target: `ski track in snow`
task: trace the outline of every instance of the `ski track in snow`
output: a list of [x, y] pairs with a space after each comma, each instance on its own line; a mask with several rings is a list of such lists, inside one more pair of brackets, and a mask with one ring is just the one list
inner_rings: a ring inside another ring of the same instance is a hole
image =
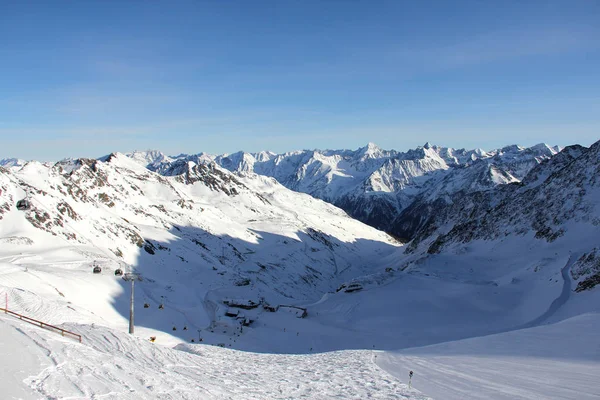
[[567, 302], [571, 293], [571, 284], [570, 269], [571, 267], [581, 255], [580, 253], [576, 255], [572, 254], [566, 264], [561, 270], [561, 274], [563, 281], [563, 286], [560, 294], [551, 304], [546, 312], [534, 320], [515, 329], [523, 329], [533, 327], [541, 324], [546, 321], [557, 312], [557, 310]]
[[[145, 399], [149, 398], [168, 399], [327, 399], [332, 398], [355, 399], [428, 399], [416, 390], [412, 390], [376, 365], [372, 351], [350, 351], [303, 355], [276, 355], [247, 353], [210, 346], [194, 346], [182, 345], [177, 349], [166, 348], [117, 331], [86, 325], [76, 325], [69, 327], [84, 336], [82, 344], [34, 327], [21, 326], [20, 322], [1, 316], [0, 329], [4, 336], [25, 342], [29, 348], [38, 348], [42, 354], [36, 364], [44, 368], [38, 374], [23, 379], [23, 383], [43, 398], [80, 399]], [[24, 366], [16, 364], [15, 371]]]

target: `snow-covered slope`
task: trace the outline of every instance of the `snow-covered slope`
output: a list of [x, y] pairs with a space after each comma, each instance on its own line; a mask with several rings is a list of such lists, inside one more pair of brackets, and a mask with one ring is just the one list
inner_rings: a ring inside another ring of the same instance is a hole
[[3, 361], [12, 360], [2, 365], [3, 377], [0, 388], [4, 399], [72, 398], [85, 399], [107, 398], [112, 399], [206, 399], [343, 398], [404, 399], [424, 400], [428, 399], [379, 368], [375, 363], [375, 355], [370, 351], [354, 351], [309, 355], [276, 355], [247, 353], [210, 346], [191, 346], [181, 345], [176, 349], [160, 346], [118, 331], [99, 326], [83, 325], [68, 325], [69, 328], [83, 334], [84, 342], [80, 343], [0, 315], [0, 352]]
[[[17, 170], [0, 172], [0, 240], [4, 245], [0, 251], [0, 265], [8, 271], [2, 284], [39, 296], [50, 296], [53, 302], [24, 307], [12, 301], [17, 310], [24, 310], [50, 322], [84, 321], [90, 323], [100, 319], [110, 326], [124, 327], [128, 313], [126, 285], [112, 274], [118, 269], [141, 273], [144, 279], [138, 290], [137, 307], [148, 306], [137, 318], [138, 324], [154, 332], [172, 334], [186, 341], [196, 336], [196, 329], [206, 329], [209, 337], [216, 328], [233, 332], [244, 318], [227, 318], [224, 299], [241, 298], [263, 306], [295, 305], [319, 300], [323, 294], [356, 277], [383, 270], [384, 257], [393, 253], [401, 246], [387, 235], [348, 217], [343, 211], [310, 196], [290, 191], [271, 178], [254, 175], [239, 177], [213, 164], [185, 164], [179, 174], [166, 177], [150, 171], [125, 155], [113, 154], [102, 161], [85, 159], [60, 162], [52, 166], [31, 162]], [[19, 199], [27, 199], [31, 206], [29, 210], [19, 211], [14, 206]], [[246, 318], [260, 321], [257, 309], [246, 311]], [[102, 267], [102, 275], [93, 275], [92, 270], [95, 265]], [[219, 344], [224, 338], [215, 335], [209, 341]], [[52, 309], [64, 309], [65, 313], [53, 314]], [[24, 294], [13, 292], [16, 300]], [[86, 296], [91, 290], [96, 294], [92, 297]]]
[[377, 358], [377, 364], [399, 378], [405, 378], [404, 370], [414, 369], [413, 384], [435, 398], [444, 400], [487, 399], [519, 400], [528, 399], [598, 399], [600, 391], [600, 350], [600, 337], [597, 333], [600, 329], [600, 314], [585, 314], [555, 324], [506, 333], [393, 352], [384, 353]]
[[[22, 384], [14, 396], [146, 398], [424, 398], [526, 398], [594, 398], [598, 362], [596, 341], [587, 332], [596, 327], [600, 310], [600, 286], [595, 286], [598, 270], [598, 209], [599, 143], [588, 149], [573, 146], [539, 164], [514, 147], [493, 153], [436, 150], [429, 161], [454, 166], [426, 174], [414, 201], [433, 210], [414, 225], [415, 239], [404, 247], [383, 233], [348, 217], [344, 211], [310, 196], [287, 189], [276, 180], [250, 171], [232, 173], [204, 155], [195, 161], [182, 156], [165, 163], [159, 154], [130, 157], [116, 153], [98, 160], [68, 160], [52, 165], [33, 162], [0, 171], [0, 295], [7, 297], [10, 309], [83, 334], [82, 345], [16, 320], [2, 318], [3, 360], [25, 354], [20, 362], [2, 367]], [[112, 272], [118, 268], [142, 273], [144, 280], [135, 284], [135, 336], [126, 336], [130, 285]], [[385, 152], [370, 144], [361, 155], [367, 165]], [[571, 368], [570, 379], [557, 387], [554, 381], [562, 368]], [[495, 157], [514, 154], [502, 172], [497, 172]], [[26, 198], [31, 202], [30, 210], [16, 210], [15, 201]], [[428, 145], [412, 154], [417, 159], [436, 148]], [[527, 370], [508, 388], [512, 370]], [[424, 393], [408, 390], [408, 370], [414, 370], [413, 387]], [[552, 365], [540, 371], [544, 351]], [[567, 332], [582, 339], [580, 343], [566, 342]], [[262, 161], [278, 157], [270, 153], [261, 153]], [[482, 349], [495, 346], [499, 350], [483, 354]], [[92, 274], [94, 264], [103, 268], [100, 274]], [[156, 173], [145, 167], [155, 161]]]
[[[0, 351], [6, 375], [14, 379], [3, 381], [2, 392], [20, 398], [56, 397], [111, 398], [319, 398], [334, 396], [385, 398], [426, 398], [377, 367], [369, 351], [291, 356], [243, 353], [212, 347], [181, 347], [192, 341], [231, 347], [239, 337], [246, 347], [268, 352], [270, 340], [282, 344], [301, 331], [303, 341], [291, 347], [272, 345], [274, 352], [311, 353], [315, 322], [297, 318], [298, 306], [315, 301], [347, 281], [383, 270], [381, 259], [393, 254], [401, 246], [385, 234], [348, 217], [343, 211], [310, 196], [290, 191], [271, 178], [256, 175], [236, 176], [213, 164], [187, 165], [178, 173], [167, 177], [151, 172], [123, 154], [113, 154], [100, 160], [67, 160], [51, 166], [30, 161], [21, 168], [0, 171], [0, 293], [12, 311], [82, 334], [83, 344], [2, 315]], [[136, 284], [136, 336], [128, 337], [129, 284], [113, 273], [118, 269], [141, 273], [143, 280]], [[261, 304], [234, 317], [227, 316], [227, 303]], [[14, 203], [25, 198], [31, 208], [17, 211]], [[96, 265], [103, 269], [98, 275], [91, 271]], [[283, 326], [295, 327], [294, 332], [282, 330]], [[147, 342], [152, 335], [157, 343]]]
[[587, 149], [578, 146], [565, 148], [561, 153], [536, 167], [519, 183], [471, 193], [460, 193], [432, 203], [424, 196], [416, 200], [412, 212], [422, 215], [421, 220], [414, 220], [417, 233], [414, 240], [403, 250], [409, 255], [404, 260], [404, 270], [445, 279], [477, 279], [482, 283], [493, 284], [496, 292], [515, 290], [521, 293], [514, 306], [519, 308], [518, 314], [524, 315], [535, 309], [539, 316], [528, 323], [523, 319], [521, 326], [534, 326], [547, 320], [559, 309], [581, 297], [582, 292], [593, 290], [600, 281], [600, 264], [597, 252], [597, 239], [600, 235], [600, 188], [598, 184], [600, 173], [600, 141]]

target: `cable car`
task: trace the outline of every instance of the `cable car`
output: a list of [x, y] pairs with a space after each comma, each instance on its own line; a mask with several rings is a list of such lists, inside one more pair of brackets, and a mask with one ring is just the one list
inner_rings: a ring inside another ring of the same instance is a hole
[[16, 208], [21, 211], [28, 210], [32, 207], [31, 206], [30, 202], [26, 199], [21, 199], [23, 200], [19, 200], [16, 204]]
[[96, 265], [93, 269], [93, 273], [96, 274], [102, 273], [101, 272], [101, 267], [97, 266]]
[[161, 303], [158, 307], [158, 309], [162, 310], [163, 308], [164, 310], [164, 305], [162, 304]]
[[150, 304], [148, 303], [144, 303], [144, 307], [143, 305], [144, 308], [149, 308], [150, 306]]
[[123, 270], [119, 268], [120, 269], [116, 269], [114, 273], [115, 276], [122, 276], [123, 274]]

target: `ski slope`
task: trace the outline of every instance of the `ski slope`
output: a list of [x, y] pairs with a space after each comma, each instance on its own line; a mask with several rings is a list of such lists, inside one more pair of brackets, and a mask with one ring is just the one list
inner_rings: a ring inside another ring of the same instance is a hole
[[[537, 327], [401, 350], [346, 350], [308, 354], [270, 354], [268, 348], [281, 352], [295, 350], [292, 329], [304, 329], [301, 337], [313, 337], [313, 342], [331, 348], [348, 346], [366, 334], [359, 326], [353, 336], [350, 328], [334, 330], [340, 337], [328, 336], [332, 325], [324, 323], [342, 303], [360, 313], [353, 304], [352, 294], [345, 294], [346, 301], [332, 302], [328, 297], [319, 303], [319, 319], [304, 321], [273, 313], [263, 327], [250, 328], [246, 336], [237, 337], [240, 346], [262, 345], [261, 353], [234, 350], [215, 346], [182, 343], [177, 337], [167, 338], [163, 332], [159, 343], [151, 343], [146, 339], [151, 332], [143, 327], [133, 336], [127, 334], [126, 322], [113, 323], [116, 329], [97, 323], [65, 323], [61, 326], [83, 336], [83, 344], [0, 313], [0, 358], [11, 362], [2, 362], [3, 379], [0, 389], [9, 398], [35, 399], [39, 398], [182, 399], [302, 399], [346, 398], [403, 399], [598, 399], [600, 391], [600, 335], [600, 310], [559, 321], [554, 320]], [[68, 316], [53, 304], [30, 293], [8, 288], [12, 301], [19, 301], [22, 310], [49, 316], [55, 321], [63, 319], [98, 321], [97, 313], [79, 316], [74, 311]], [[383, 320], [377, 327], [381, 333], [371, 330], [371, 341], [397, 332], [387, 330]], [[415, 335], [431, 335], [407, 320], [403, 332], [415, 331]], [[600, 305], [600, 292], [585, 293], [583, 301]], [[271, 332], [268, 325], [288, 327], [288, 332]], [[413, 370], [412, 389], [408, 388], [408, 373]], [[369, 302], [369, 290], [361, 292]]]
[[3, 361], [0, 391], [4, 398], [17, 399], [62, 398], [77, 399], [266, 399], [321, 399], [326, 398], [371, 399], [408, 399], [423, 400], [428, 398], [383, 370], [375, 363], [376, 355], [371, 351], [348, 351], [306, 355], [279, 355], [248, 353], [211, 346], [195, 346], [181, 345], [174, 349], [151, 343], [123, 332], [93, 325], [67, 325], [71, 329], [83, 335], [83, 344], [0, 315], [0, 354], [3, 360], [15, 360], [9, 363]]
[[[82, 344], [2, 315], [1, 359], [16, 361], [3, 364], [5, 375], [14, 377], [3, 391], [16, 398], [231, 398], [235, 399], [298, 398], [330, 398], [539, 399], [595, 399], [600, 351], [597, 335], [600, 313], [600, 291], [571, 295], [572, 284], [566, 271], [574, 258], [565, 248], [576, 248], [577, 243], [567, 242], [552, 258], [545, 249], [529, 249], [536, 241], [519, 238], [494, 244], [473, 244], [468, 255], [441, 254], [414, 263], [393, 254], [381, 260], [389, 265], [408, 262], [408, 268], [355, 277], [364, 287], [356, 293], [332, 292], [313, 303], [296, 302], [310, 312], [303, 320], [290, 313], [243, 311], [257, 321], [238, 334], [231, 319], [223, 316], [222, 296], [243, 297], [245, 287], [218, 287], [207, 291], [205, 301], [214, 306], [213, 315], [193, 320], [175, 319], [187, 316], [190, 291], [171, 292], [166, 312], [143, 308], [144, 293], [156, 290], [153, 283], [141, 282], [136, 285], [136, 335], [127, 336], [129, 285], [111, 273], [92, 275], [86, 246], [16, 244], [0, 253], [0, 300], [8, 293], [9, 308], [83, 334]], [[521, 253], [528, 248], [529, 261], [511, 264], [515, 253]], [[407, 386], [407, 371], [416, 371], [410, 391]], [[154, 271], [150, 276], [157, 280], [169, 278]], [[517, 331], [533, 322], [547, 324]], [[205, 344], [189, 343], [200, 334]], [[157, 343], [149, 343], [149, 336], [157, 336]], [[187, 322], [189, 330], [181, 330]]]
[[[406, 378], [405, 370], [414, 370], [413, 385], [434, 398], [451, 400], [476, 399], [518, 400], [557, 399], [574, 399], [585, 400], [600, 399], [600, 317], [600, 313], [590, 313], [571, 318], [558, 323], [516, 331], [394, 352], [386, 352], [377, 357], [377, 364], [400, 379]], [[600, 300], [600, 296], [596, 296], [595, 301]]]
[[[128, 286], [112, 274], [92, 275], [80, 252], [66, 248], [19, 254], [4, 252], [0, 266], [0, 299], [8, 294], [9, 308], [62, 326], [84, 336], [82, 344], [0, 314], [0, 357], [11, 362], [2, 363], [4, 375], [14, 377], [3, 382], [1, 390], [14, 398], [59, 398], [272, 399], [376, 398], [387, 399], [596, 399], [600, 390], [597, 377], [600, 372], [600, 290], [573, 295], [563, 294], [572, 285], [565, 272], [574, 258], [563, 252], [541, 264], [535, 261], [506, 268], [512, 252], [529, 242], [515, 239], [493, 249], [483, 244], [475, 247], [460, 267], [447, 270], [446, 264], [456, 262], [451, 255], [438, 255], [425, 262], [410, 265], [405, 272], [392, 271], [358, 277], [364, 288], [356, 293], [330, 292], [314, 303], [302, 304], [310, 314], [301, 319], [284, 312], [252, 314], [257, 321], [240, 333], [220, 314], [226, 307], [214, 299], [216, 323], [192, 328], [170, 332], [171, 320], [179, 304], [185, 304], [185, 291], [172, 298], [168, 313], [143, 308], [140, 300], [136, 305], [136, 335], [127, 335], [127, 313]], [[235, 298], [243, 288], [218, 289]], [[188, 342], [201, 333], [204, 345]], [[409, 390], [407, 375], [410, 370], [416, 372]], [[534, 320], [544, 325], [519, 330]], [[530, 252], [531, 260], [549, 254]], [[144, 281], [135, 286], [143, 294]], [[149, 343], [149, 336], [157, 336], [157, 342]], [[163, 321], [150, 321], [152, 314]]]

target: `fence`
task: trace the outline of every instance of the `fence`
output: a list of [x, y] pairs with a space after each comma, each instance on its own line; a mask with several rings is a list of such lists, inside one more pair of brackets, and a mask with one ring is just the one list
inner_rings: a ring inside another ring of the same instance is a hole
[[64, 336], [70, 337], [76, 339], [81, 343], [82, 339], [81, 335], [77, 334], [56, 326], [48, 324], [44, 322], [36, 320], [32, 318], [16, 313], [5, 308], [0, 308], [0, 310], [7, 314], [9, 314], [33, 325], [38, 325], [43, 328], [59, 333]]

